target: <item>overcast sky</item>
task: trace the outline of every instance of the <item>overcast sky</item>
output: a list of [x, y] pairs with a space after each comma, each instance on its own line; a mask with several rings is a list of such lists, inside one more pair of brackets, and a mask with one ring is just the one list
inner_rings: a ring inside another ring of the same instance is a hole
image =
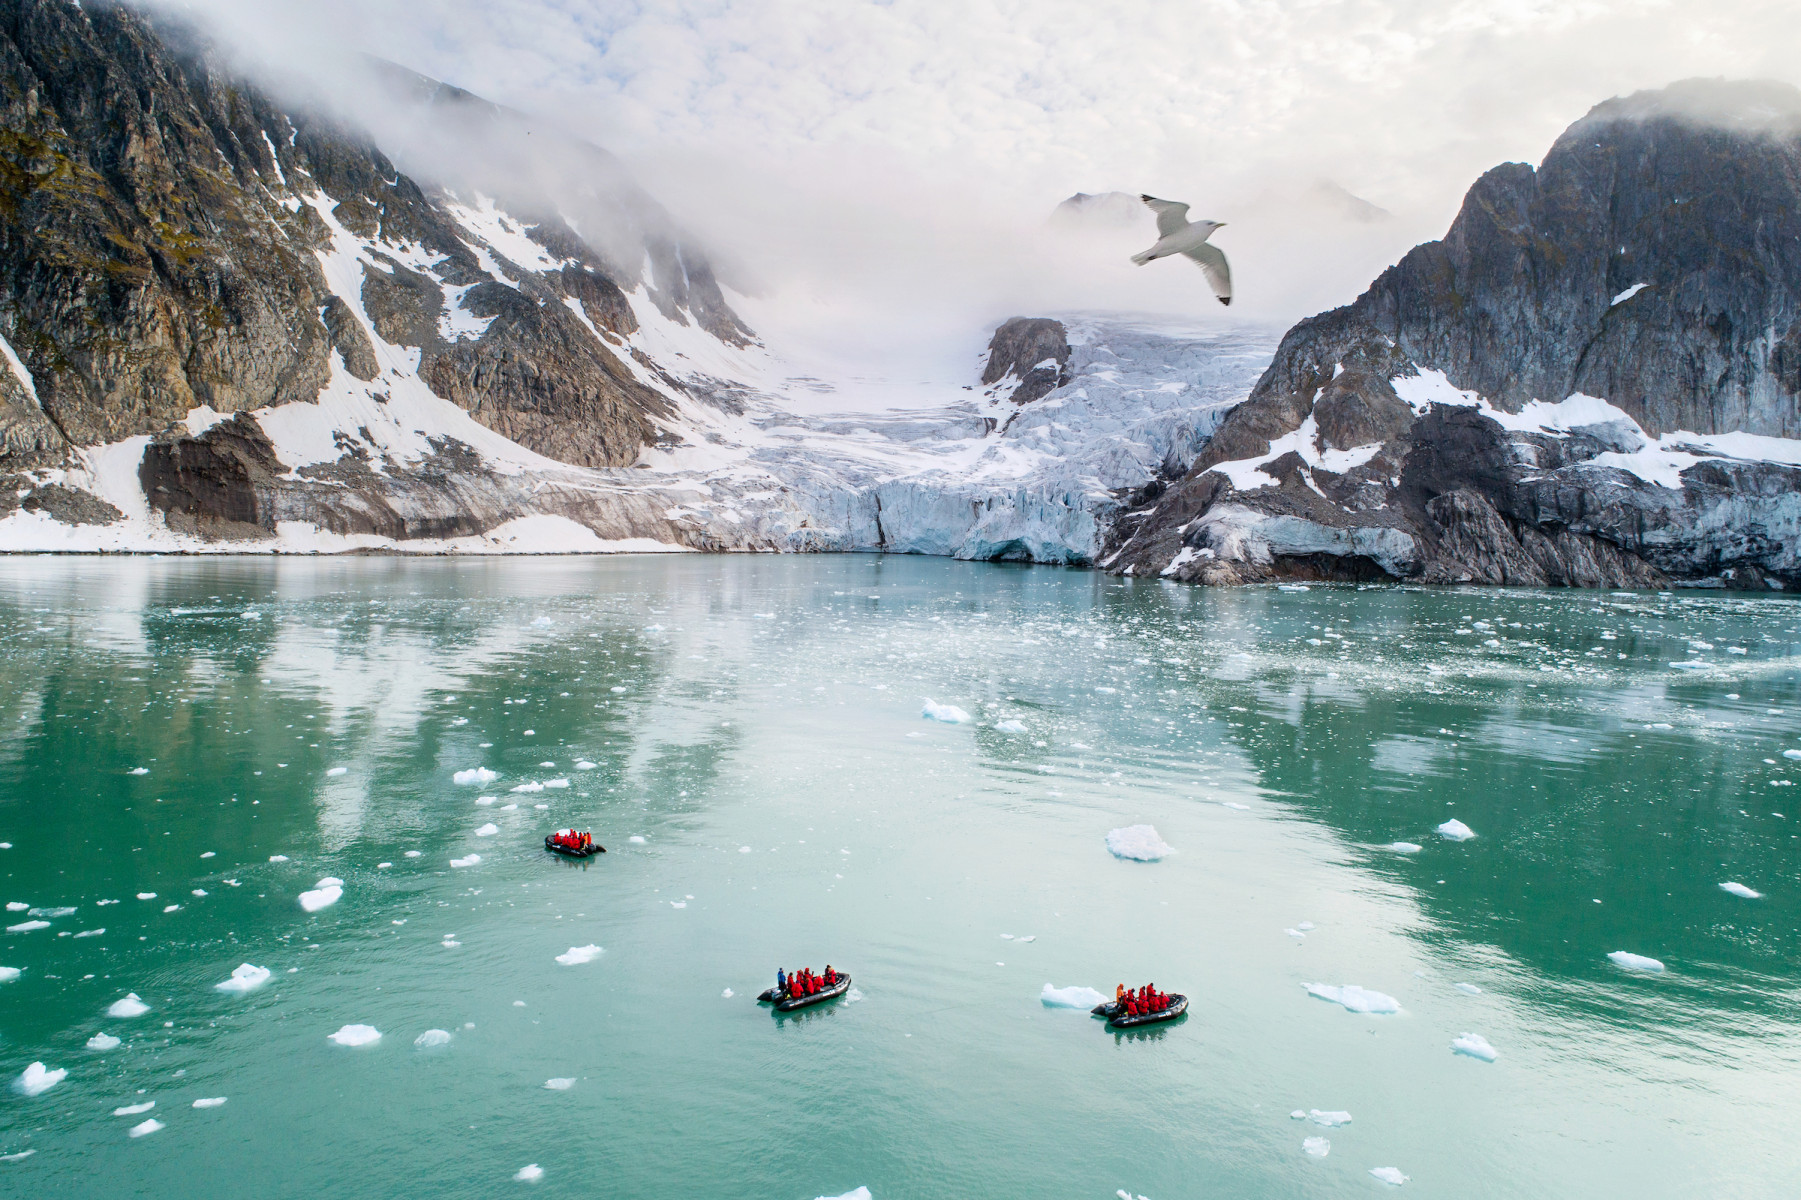
[[[193, 7], [265, 52], [292, 58], [362, 48], [524, 110], [546, 113], [623, 156], [652, 190], [704, 237], [741, 286], [828, 303], [836, 292], [982, 292], [973, 305], [1126, 306], [1214, 313], [1197, 273], [1176, 262], [1093, 274], [1052, 270], [1050, 242], [1009, 243], [1009, 226], [1036, 223], [1066, 194], [1116, 189], [1175, 197], [1230, 225], [1217, 236], [1240, 277], [1240, 312], [1283, 321], [1351, 298], [1408, 244], [1440, 234], [1472, 179], [1501, 160], [1538, 160], [1561, 129], [1607, 97], [1696, 75], [1800, 80], [1801, 3], [1758, 0], [1191, 0], [1183, 3], [957, 0], [676, 0], [639, 4], [598, 0], [197, 0]], [[1397, 214], [1395, 221], [1309, 242], [1303, 214], [1285, 254], [1271, 205], [1324, 177]], [[1148, 222], [1101, 255], [1110, 264], [1145, 240]]]

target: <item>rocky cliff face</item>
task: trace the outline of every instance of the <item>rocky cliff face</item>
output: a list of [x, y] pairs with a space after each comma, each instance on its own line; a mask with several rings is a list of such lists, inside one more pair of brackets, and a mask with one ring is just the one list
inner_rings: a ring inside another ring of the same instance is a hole
[[[619, 217], [591, 241], [577, 234], [556, 196], [510, 207], [441, 179], [416, 179], [399, 169], [368, 135], [317, 113], [286, 107], [232, 72], [196, 33], [107, 0], [0, 0], [0, 390], [0, 516], [63, 484], [49, 473], [81, 448], [150, 437], [140, 468], [151, 506], [194, 522], [260, 520], [276, 507], [268, 480], [363, 466], [377, 491], [429, 457], [468, 457], [455, 437], [425, 438], [430, 422], [402, 422], [388, 404], [410, 388], [418, 405], [437, 399], [555, 465], [625, 467], [664, 435], [673, 395], [668, 376], [625, 340], [639, 325], [627, 292], [636, 291], [668, 319], [740, 345], [749, 339], [700, 255], [601, 150], [571, 146], [564, 163], [582, 218]], [[409, 92], [439, 137], [500, 146], [523, 118], [431, 81], [392, 71], [393, 85]], [[260, 415], [337, 400], [365, 413], [316, 410], [337, 453], [257, 460]], [[227, 416], [255, 470], [204, 480], [194, 410]], [[262, 489], [221, 503], [218, 486], [250, 487]]]
[[1801, 94], [1784, 85], [1695, 82], [1602, 104], [1563, 134], [1539, 167], [1505, 164], [1477, 181], [1445, 239], [1415, 248], [1353, 304], [1296, 325], [1246, 403], [1231, 414], [1187, 477], [1117, 525], [1105, 562], [1114, 570], [1217, 583], [1296, 577], [1635, 587], [1673, 580], [1763, 587], [1801, 584], [1801, 281]]

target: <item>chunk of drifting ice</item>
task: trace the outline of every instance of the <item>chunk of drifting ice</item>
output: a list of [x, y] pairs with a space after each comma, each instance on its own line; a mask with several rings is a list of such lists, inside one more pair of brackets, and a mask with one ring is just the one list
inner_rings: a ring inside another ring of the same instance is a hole
[[543, 783], [534, 781], [516, 786], [509, 790], [514, 793], [535, 793], [543, 791], [545, 786]]
[[1309, 1156], [1324, 1158], [1330, 1154], [1330, 1141], [1323, 1137], [1314, 1136], [1303, 1139], [1302, 1148]]
[[971, 720], [968, 712], [954, 705], [940, 705], [930, 698], [925, 698], [921, 714], [922, 718], [947, 723], [965, 723]]
[[548, 1090], [570, 1090], [577, 1080], [571, 1077], [558, 1077], [547, 1080], [543, 1086]]
[[1041, 1002], [1045, 1007], [1079, 1009], [1091, 1009], [1097, 1005], [1107, 1002], [1107, 998], [1095, 989], [1083, 986], [1073, 986], [1058, 988], [1047, 982], [1041, 991]]
[[498, 777], [497, 773], [484, 767], [479, 767], [470, 769], [458, 771], [453, 774], [453, 783], [460, 785], [483, 785], [495, 781]]
[[1173, 848], [1163, 842], [1154, 827], [1147, 825], [1136, 825], [1112, 830], [1106, 836], [1107, 847], [1116, 857], [1140, 861], [1156, 861], [1174, 852]]
[[1748, 899], [1757, 899], [1762, 897], [1762, 893], [1756, 891], [1742, 884], [1735, 882], [1723, 882], [1718, 886], [1723, 890], [1736, 896]]
[[148, 768], [142, 767], [138, 767], [131, 770], [129, 774], [136, 776], [141, 776], [149, 773]]
[[22, 968], [8, 967], [0, 967], [0, 983], [10, 982], [19, 978], [22, 972]]
[[1473, 995], [1477, 995], [1482, 994], [1482, 989], [1475, 984], [1461, 982], [1454, 985], [1455, 989], [1466, 994]]
[[422, 852], [417, 850], [408, 850], [404, 852], [404, 857], [409, 858], [416, 858], [421, 856]]
[[1791, 748], [1782, 751], [1782, 757], [1793, 760], [1801, 760], [1801, 750]]
[[0, 1155], [0, 1162], [15, 1162], [22, 1161], [30, 1157], [36, 1153], [35, 1149], [28, 1149], [22, 1151], [10, 1154]]
[[[268, 861], [272, 863], [282, 863], [290, 861], [289, 856], [281, 854], [276, 854], [269, 857]], [[145, 898], [144, 894], [140, 894], [139, 899]]]
[[1402, 1173], [1398, 1168], [1388, 1166], [1384, 1167], [1371, 1168], [1368, 1173], [1373, 1177], [1386, 1184], [1398, 1187], [1408, 1181], [1409, 1177]]
[[1369, 1014], [1397, 1014], [1401, 1009], [1400, 1002], [1391, 996], [1352, 984], [1340, 985], [1329, 985], [1321, 983], [1309, 983], [1303, 985], [1308, 993], [1318, 998], [1339, 1004], [1348, 1011]]
[[103, 1033], [99, 1033], [90, 1038], [86, 1043], [87, 1048], [100, 1051], [107, 1051], [117, 1047], [122, 1043], [118, 1037]]
[[128, 1132], [130, 1137], [134, 1139], [151, 1134], [165, 1128], [165, 1124], [153, 1118], [132, 1127]]
[[[136, 894], [136, 898], [140, 900], [153, 900], [158, 897], [156, 892], [140, 892]], [[273, 858], [271, 861], [275, 861]]]
[[33, 1062], [14, 1080], [13, 1087], [15, 1091], [25, 1096], [36, 1096], [60, 1083], [67, 1075], [67, 1068], [47, 1069], [42, 1062]]
[[333, 777], [345, 775], [348, 771], [347, 767], [340, 766], [329, 769], [325, 774], [329, 777]]
[[728, 999], [734, 997], [734, 991], [728, 987], [723, 989], [722, 994], [722, 998]]
[[369, 1045], [379, 1041], [382, 1036], [381, 1032], [368, 1024], [347, 1024], [328, 1036], [328, 1039], [339, 1045], [349, 1047], [359, 1047]]
[[516, 1181], [534, 1183], [540, 1180], [544, 1174], [543, 1170], [538, 1164], [532, 1163], [522, 1168], [512, 1177]]
[[1295, 928], [1286, 928], [1284, 931], [1287, 935], [1298, 938], [1304, 939], [1306, 935], [1303, 931]]
[[197, 1109], [209, 1109], [223, 1106], [227, 1101], [227, 1097], [207, 1097], [194, 1100], [191, 1107]]
[[1417, 854], [1424, 848], [1417, 842], [1389, 842], [1388, 848], [1398, 854]]
[[590, 944], [582, 947], [572, 947], [566, 952], [556, 956], [556, 962], [565, 965], [577, 965], [591, 962], [603, 953], [603, 949], [596, 945]]
[[1445, 839], [1455, 841], [1462, 841], [1474, 838], [1476, 834], [1465, 824], [1459, 820], [1453, 818], [1436, 827], [1436, 832]]
[[449, 860], [450, 864], [453, 868], [461, 868], [479, 864], [482, 860], [480, 855], [472, 853], [462, 858], [453, 858]]
[[6, 931], [10, 933], [29, 932], [49, 927], [50, 922], [43, 920], [34, 920], [12, 925], [6, 927]]
[[440, 1029], [428, 1029], [416, 1037], [414, 1043], [416, 1047], [428, 1048], [446, 1045], [452, 1040], [451, 1032]]
[[1242, 803], [1229, 801], [1223, 801], [1222, 806], [1238, 811], [1250, 811], [1250, 806]]
[[643, 836], [633, 835], [628, 838], [628, 842], [632, 844], [646, 844], [646, 840]]
[[499, 831], [499, 827], [492, 823], [486, 823], [478, 828], [475, 832], [475, 836], [486, 837], [496, 835]]
[[269, 981], [271, 974], [269, 969], [244, 963], [233, 970], [231, 977], [214, 985], [216, 990], [231, 993], [242, 994], [259, 988]]
[[487, 806], [492, 805], [497, 802], [497, 797], [493, 796], [478, 796], [474, 803], [479, 806]]
[[116, 1018], [133, 1018], [150, 1011], [150, 1006], [143, 1002], [136, 993], [129, 993], [126, 997], [119, 999], [107, 1008], [107, 1015]]
[[1007, 720], [995, 723], [994, 728], [998, 731], [1013, 734], [1023, 734], [1027, 732], [1025, 725], [1017, 720]]
[[558, 789], [567, 789], [570, 785], [570, 781], [566, 778], [559, 778], [545, 781], [543, 786], [547, 788]]
[[31, 906], [25, 902], [14, 901], [6, 904], [6, 911], [13, 912], [27, 911]]
[[113, 1116], [139, 1115], [155, 1108], [155, 1101], [148, 1101], [132, 1105], [119, 1107], [113, 1110]]
[[298, 897], [299, 906], [309, 913], [318, 911], [334, 904], [341, 898], [343, 891], [341, 884], [320, 880], [321, 886], [300, 893]]
[[1497, 1051], [1479, 1034], [1465, 1032], [1459, 1034], [1451, 1043], [1454, 1054], [1462, 1055], [1493, 1063], [1497, 1057]]
[[873, 1200], [867, 1186], [861, 1186], [851, 1191], [836, 1197], [818, 1197], [817, 1200]]
[[1660, 960], [1624, 951], [1616, 951], [1608, 954], [1609, 960], [1623, 969], [1655, 973], [1665, 971], [1665, 965]]
[[1338, 1110], [1326, 1110], [1310, 1109], [1307, 1114], [1307, 1118], [1313, 1123], [1322, 1127], [1331, 1128], [1341, 1127], [1352, 1122], [1352, 1115], [1346, 1111]]
[[575, 765], [575, 769], [580, 770], [592, 770], [596, 768], [596, 764], [590, 761], [584, 760], [578, 760]]

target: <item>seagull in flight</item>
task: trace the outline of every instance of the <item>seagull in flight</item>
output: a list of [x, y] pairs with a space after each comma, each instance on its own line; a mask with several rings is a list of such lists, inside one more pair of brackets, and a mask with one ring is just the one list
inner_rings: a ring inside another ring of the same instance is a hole
[[1206, 220], [1191, 222], [1187, 219], [1188, 205], [1141, 194], [1140, 199], [1157, 214], [1158, 241], [1146, 251], [1132, 256], [1132, 261], [1140, 267], [1156, 259], [1178, 254], [1187, 257], [1199, 266], [1220, 302], [1229, 306], [1232, 298], [1230, 269], [1226, 258], [1220, 250], [1208, 243], [1208, 237], [1225, 223]]

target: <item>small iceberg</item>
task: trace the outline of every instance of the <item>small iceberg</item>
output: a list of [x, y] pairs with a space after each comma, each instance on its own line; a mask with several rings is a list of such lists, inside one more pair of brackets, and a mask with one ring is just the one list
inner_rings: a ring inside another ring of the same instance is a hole
[[1461, 821], [1453, 818], [1436, 827], [1436, 832], [1445, 839], [1459, 842], [1472, 839], [1477, 836], [1472, 829]]
[[520, 1169], [513, 1177], [514, 1181], [534, 1183], [542, 1179], [544, 1171], [538, 1164], [532, 1163]]
[[1371, 1176], [1384, 1183], [1393, 1186], [1399, 1186], [1407, 1182], [1409, 1178], [1397, 1168], [1390, 1166], [1371, 1168], [1368, 1172]]
[[150, 772], [148, 768], [139, 766], [133, 769], [128, 773], [134, 776], [139, 776], [146, 775]]
[[817, 1200], [872, 1200], [871, 1194], [867, 1186], [861, 1186], [851, 1191], [836, 1197], [818, 1197]]
[[86, 1043], [87, 1048], [99, 1051], [108, 1051], [116, 1048], [121, 1044], [121, 1040], [115, 1036], [104, 1033], [99, 1033], [90, 1038]]
[[51, 922], [44, 920], [32, 920], [8, 926], [6, 932], [13, 933], [29, 932], [49, 927]]
[[1654, 973], [1659, 973], [1665, 971], [1665, 964], [1657, 959], [1621, 950], [1609, 953], [1607, 957], [1617, 966], [1627, 970]]
[[925, 698], [921, 714], [922, 718], [947, 723], [967, 723], [971, 719], [968, 712], [954, 705], [940, 705], [930, 698]]
[[1736, 896], [1747, 899], [1760, 899], [1763, 894], [1737, 882], [1724, 882], [1719, 885], [1720, 889]]
[[482, 860], [479, 854], [472, 853], [462, 858], [453, 858], [449, 860], [450, 866], [454, 868], [462, 868], [479, 864]]
[[118, 1107], [113, 1110], [113, 1116], [122, 1116], [139, 1115], [151, 1111], [155, 1106], [156, 1101], [147, 1101], [136, 1104]]
[[165, 1128], [164, 1122], [152, 1118], [132, 1127], [128, 1132], [130, 1137], [134, 1139], [151, 1134]]
[[1369, 1014], [1391, 1014], [1401, 1012], [1400, 1002], [1392, 996], [1353, 984], [1331, 985], [1320, 983], [1303, 984], [1306, 991], [1314, 997], [1339, 1004], [1348, 1011]]
[[14, 967], [0, 967], [0, 983], [9, 982], [16, 980], [21, 976], [22, 969]]
[[1024, 724], [1016, 720], [1004, 720], [997, 723], [993, 726], [997, 731], [1012, 734], [1025, 734], [1027, 730]]
[[1162, 840], [1152, 825], [1136, 825], [1111, 830], [1106, 837], [1107, 848], [1116, 857], [1138, 861], [1156, 861], [1176, 851]]
[[1472, 995], [1478, 995], [1482, 994], [1482, 989], [1476, 985], [1465, 982], [1454, 983], [1455, 989], [1465, 994]]
[[206, 1097], [193, 1100], [191, 1107], [195, 1109], [209, 1109], [223, 1106], [227, 1101], [227, 1097]]
[[337, 777], [347, 774], [349, 768], [342, 766], [329, 769], [325, 774], [329, 777]]
[[1350, 1112], [1339, 1110], [1326, 1110], [1310, 1109], [1307, 1114], [1307, 1119], [1319, 1126], [1327, 1128], [1335, 1128], [1350, 1124], [1353, 1120]]
[[1387, 849], [1393, 852], [1401, 854], [1414, 854], [1420, 852], [1423, 848], [1421, 844], [1404, 841], [1397, 841], [1387, 845]]
[[493, 782], [499, 778], [497, 773], [484, 767], [479, 767], [470, 769], [458, 771], [453, 774], [453, 783], [460, 785], [482, 785]]
[[1041, 992], [1041, 1003], [1046, 1007], [1090, 1010], [1096, 1006], [1107, 1002], [1107, 997], [1095, 989], [1083, 986], [1074, 986], [1058, 988], [1047, 982]]
[[585, 946], [571, 947], [564, 953], [556, 956], [556, 961], [563, 965], [577, 965], [590, 962], [597, 958], [605, 951], [597, 945], [590, 944]]
[[382, 1035], [378, 1029], [366, 1024], [347, 1024], [327, 1037], [338, 1045], [349, 1047], [358, 1047], [370, 1045], [380, 1040]]
[[20, 1094], [29, 1097], [38, 1095], [60, 1083], [67, 1075], [67, 1068], [47, 1069], [42, 1062], [33, 1062], [14, 1080], [13, 1089]]
[[493, 823], [486, 823], [478, 828], [475, 832], [475, 836], [482, 837], [487, 837], [496, 835], [499, 831], [499, 827]]
[[448, 1044], [452, 1039], [452, 1034], [448, 1031], [441, 1029], [428, 1029], [416, 1037], [414, 1043], [415, 1047], [428, 1048], [442, 1046]]
[[1323, 1137], [1315, 1136], [1304, 1139], [1302, 1145], [1303, 1149], [1309, 1156], [1322, 1158], [1329, 1155], [1331, 1146], [1330, 1141]]
[[264, 985], [272, 975], [269, 969], [244, 963], [233, 970], [231, 977], [214, 985], [215, 989], [223, 992], [239, 994], [250, 992]]
[[304, 891], [297, 896], [299, 904], [307, 913], [315, 912], [337, 903], [343, 893], [342, 881], [331, 876], [318, 881], [314, 889]]
[[548, 1079], [543, 1086], [547, 1090], [567, 1091], [574, 1086], [576, 1079], [571, 1077], [559, 1077]]
[[107, 1015], [116, 1018], [133, 1018], [142, 1015], [150, 1010], [150, 1006], [143, 1002], [139, 996], [134, 992], [116, 1001], [106, 1009]]
[[1454, 1054], [1462, 1055], [1491, 1063], [1495, 1061], [1498, 1056], [1497, 1052], [1485, 1038], [1478, 1034], [1463, 1032], [1451, 1041], [1451, 1046]]

